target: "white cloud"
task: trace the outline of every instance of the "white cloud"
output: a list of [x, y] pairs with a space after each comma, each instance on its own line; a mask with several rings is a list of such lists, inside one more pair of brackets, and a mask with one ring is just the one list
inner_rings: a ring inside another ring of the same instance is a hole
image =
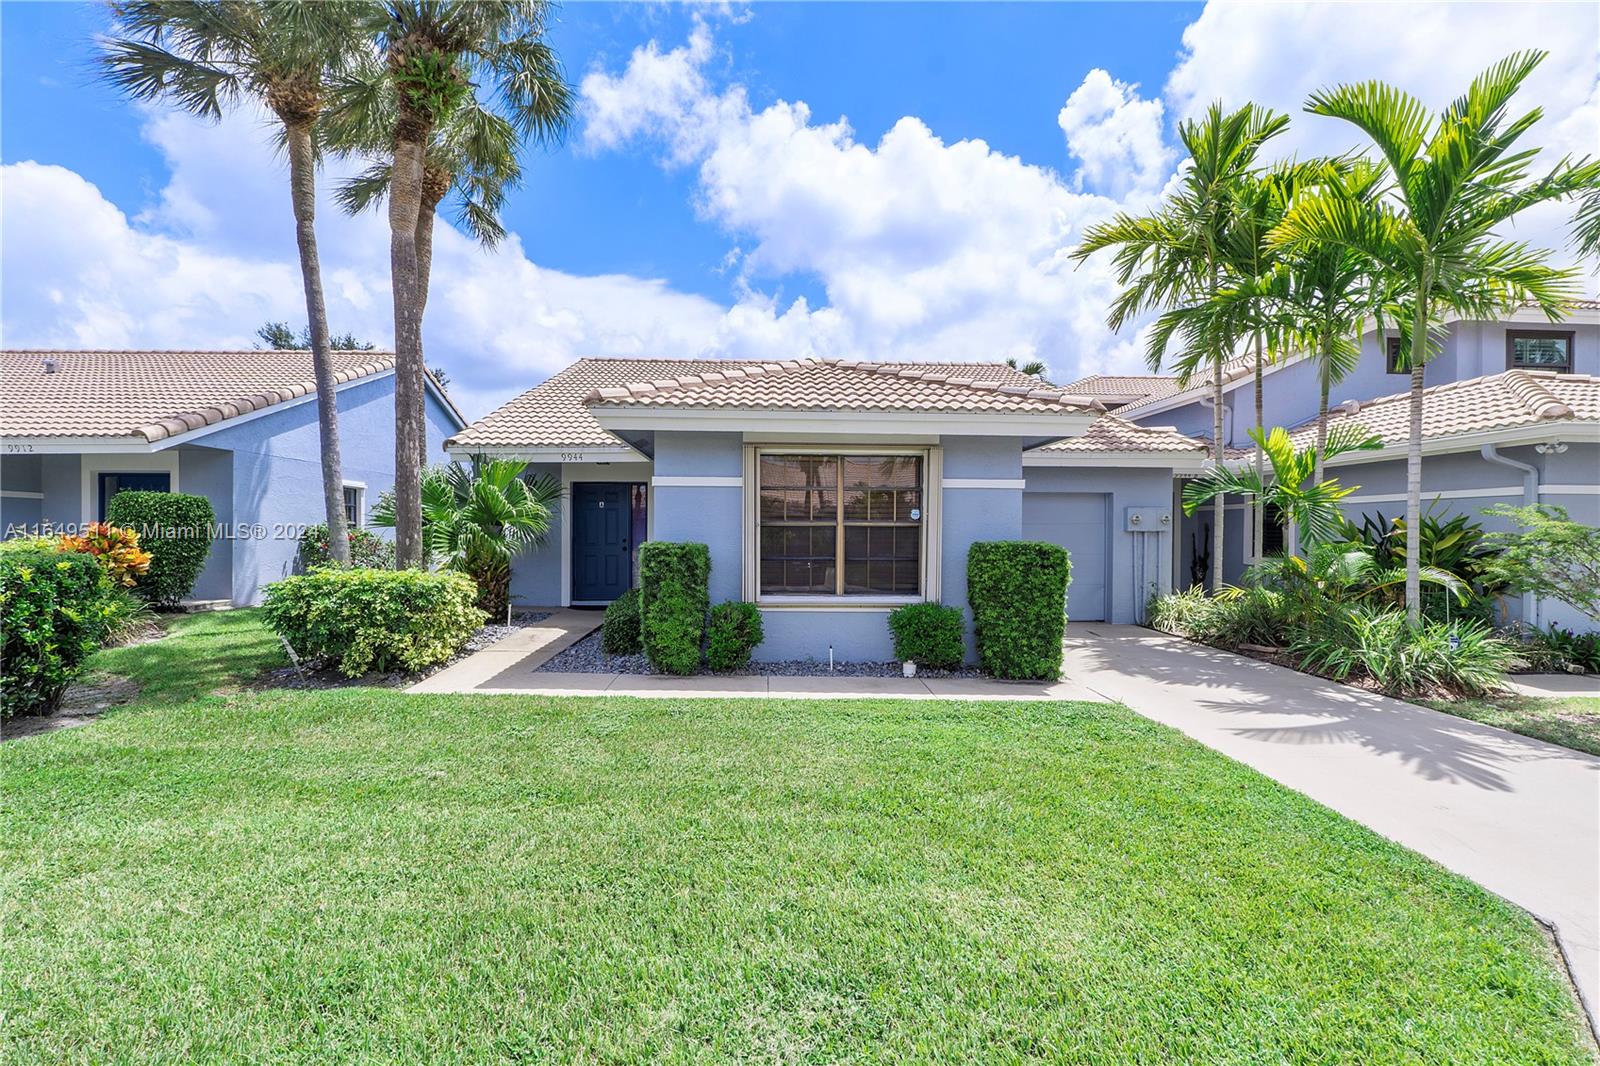
[[1133, 191], [1157, 192], [1173, 167], [1174, 153], [1164, 140], [1162, 102], [1157, 99], [1145, 100], [1138, 95], [1138, 86], [1114, 79], [1106, 70], [1092, 69], [1059, 112], [1057, 121], [1067, 139], [1068, 150], [1081, 162], [1075, 178], [1078, 188], [1089, 187], [1119, 198]]

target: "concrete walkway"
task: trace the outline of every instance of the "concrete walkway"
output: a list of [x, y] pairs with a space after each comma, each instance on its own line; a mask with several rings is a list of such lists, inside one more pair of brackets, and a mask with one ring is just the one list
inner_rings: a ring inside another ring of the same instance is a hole
[[1600, 998], [1600, 758], [1135, 627], [1087, 623], [1069, 625], [1065, 673], [1095, 691], [1170, 726], [1483, 885], [1554, 927], [1592, 1021]]
[[1050, 683], [1003, 682], [985, 678], [929, 678], [817, 676], [733, 676], [703, 675], [680, 677], [610, 673], [539, 672], [539, 666], [601, 626], [602, 612], [555, 608], [547, 619], [519, 631], [410, 687], [409, 692], [541, 695], [546, 696], [589, 695], [697, 698], [855, 698], [1104, 701], [1074, 679]]
[[1524, 674], [1512, 675], [1508, 678], [1507, 687], [1520, 694], [1535, 697], [1564, 697], [1579, 696], [1600, 698], [1600, 676], [1563, 674]]

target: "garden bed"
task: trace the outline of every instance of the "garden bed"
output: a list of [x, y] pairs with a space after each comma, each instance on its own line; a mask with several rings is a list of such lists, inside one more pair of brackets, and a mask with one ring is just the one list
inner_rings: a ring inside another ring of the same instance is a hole
[[[535, 672], [653, 675], [661, 673], [652, 669], [645, 655], [608, 655], [603, 651], [601, 631], [597, 631], [562, 651], [540, 666]], [[903, 673], [900, 662], [835, 662], [830, 670], [829, 662], [814, 660], [787, 660], [771, 662], [753, 662], [744, 669], [718, 674], [717, 676], [819, 677], [901, 677]], [[917, 676], [921, 678], [977, 678], [985, 676], [976, 666], [950, 670], [919, 668]]]

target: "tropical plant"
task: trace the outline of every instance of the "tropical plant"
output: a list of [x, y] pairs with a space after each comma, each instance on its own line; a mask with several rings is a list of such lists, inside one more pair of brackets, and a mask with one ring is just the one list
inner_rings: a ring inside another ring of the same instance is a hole
[[125, 588], [136, 586], [140, 577], [148, 572], [153, 558], [152, 553], [141, 548], [137, 531], [114, 526], [104, 523], [90, 523], [81, 534], [68, 534], [61, 537], [58, 543], [58, 550], [90, 554], [98, 559], [113, 584]]
[[[456, 462], [426, 471], [421, 488], [424, 544], [428, 553], [446, 566], [470, 575], [479, 588], [478, 606], [492, 619], [506, 619], [509, 609], [510, 565], [515, 556], [540, 544], [550, 528], [553, 507], [562, 494], [560, 482], [547, 476], [524, 477], [525, 462], [506, 459], [490, 459], [474, 456], [469, 467]], [[385, 493], [371, 514], [373, 525], [392, 528], [397, 524], [396, 494]]]
[[[1294, 624], [1309, 624], [1328, 614], [1357, 605], [1393, 606], [1400, 597], [1405, 581], [1404, 567], [1380, 558], [1365, 545], [1319, 544], [1307, 556], [1287, 555], [1267, 557], [1247, 569], [1244, 580], [1249, 587], [1270, 590], [1279, 596], [1284, 620]], [[1448, 569], [1424, 565], [1421, 571], [1422, 580], [1456, 602], [1464, 604], [1472, 591], [1470, 585]], [[1232, 590], [1225, 590], [1219, 596], [1226, 599]]]
[[[1463, 597], [1449, 597], [1442, 600], [1436, 588], [1431, 590], [1426, 576], [1429, 568], [1455, 576], [1483, 605], [1485, 621], [1492, 615], [1492, 598], [1503, 590], [1505, 584], [1496, 571], [1497, 550], [1490, 545], [1484, 527], [1464, 512], [1445, 518], [1435, 516], [1432, 505], [1423, 515], [1420, 533], [1420, 560], [1424, 616], [1459, 615], [1453, 608], [1468, 601]], [[1388, 518], [1380, 511], [1362, 515], [1361, 525], [1346, 521], [1339, 537], [1350, 544], [1363, 546], [1371, 551], [1378, 566], [1404, 573], [1407, 537], [1404, 517]], [[1391, 601], [1398, 606], [1404, 606], [1403, 582]], [[1436, 609], [1442, 604], [1447, 608], [1442, 612]]]
[[[393, 544], [368, 530], [359, 528], [348, 531], [351, 565], [357, 568], [380, 569], [394, 569], [395, 558]], [[302, 532], [299, 540], [298, 557], [302, 571], [308, 571], [321, 566], [339, 566], [330, 550], [329, 534], [326, 525], [318, 523], [307, 526]]]
[[[1180, 170], [1175, 189], [1155, 213], [1139, 217], [1121, 212], [1110, 221], [1092, 226], [1072, 255], [1080, 263], [1100, 250], [1114, 249], [1113, 269], [1121, 291], [1111, 304], [1107, 324], [1118, 331], [1150, 310], [1166, 310], [1149, 339], [1146, 358], [1152, 370], [1160, 370], [1171, 337], [1185, 323], [1185, 316], [1172, 311], [1206, 304], [1225, 289], [1225, 245], [1241, 185], [1254, 171], [1262, 145], [1288, 128], [1287, 116], [1249, 104], [1229, 113], [1213, 103], [1202, 120], [1180, 122], [1177, 132], [1189, 155], [1189, 163]], [[1225, 365], [1233, 353], [1224, 330], [1198, 328], [1206, 320], [1190, 315], [1190, 344], [1173, 365], [1184, 385], [1200, 372], [1209, 371], [1212, 390], [1214, 459], [1220, 467], [1225, 456], [1223, 387]], [[1211, 548], [1213, 588], [1221, 587], [1223, 552], [1223, 498], [1215, 498]]]
[[[421, 262], [431, 255], [432, 212], [424, 207], [430, 196], [436, 206], [453, 184], [436, 167], [430, 184], [428, 162], [437, 131], [455, 128], [503, 130], [498, 123], [452, 125], [454, 113], [475, 98], [496, 101], [515, 136], [525, 138], [550, 130], [554, 115], [564, 124], [569, 105], [553, 107], [550, 95], [556, 85], [566, 92], [557, 57], [543, 37], [550, 6], [547, 0], [396, 0], [367, 8], [374, 16], [367, 25], [382, 57], [383, 77], [366, 81], [382, 90], [342, 120], [345, 131], [377, 130], [389, 152], [386, 194], [391, 240], [391, 272], [396, 360], [396, 463], [395, 520], [398, 565], [416, 566], [423, 552], [424, 366], [421, 327], [427, 289]], [[355, 135], [354, 144], [378, 142]]]
[[1008, 357], [1005, 361], [1007, 366], [1025, 375], [1042, 378], [1048, 368], [1044, 362], [1037, 360], [1031, 360], [1019, 363], [1018, 357]]
[[1492, 567], [1493, 574], [1516, 590], [1558, 598], [1592, 619], [1600, 621], [1600, 528], [1572, 521], [1563, 507], [1552, 505], [1509, 506], [1501, 504], [1486, 509], [1483, 514], [1510, 520], [1516, 530], [1492, 533], [1485, 538], [1490, 548], [1499, 551]]
[[1517, 90], [1545, 56], [1543, 52], [1522, 52], [1491, 66], [1435, 119], [1417, 99], [1379, 80], [1313, 93], [1307, 111], [1350, 122], [1370, 137], [1384, 158], [1390, 180], [1382, 196], [1360, 197], [1328, 185], [1298, 199], [1271, 238], [1291, 255], [1321, 246], [1336, 245], [1358, 252], [1395, 284], [1383, 314], [1396, 320], [1411, 381], [1406, 517], [1408, 533], [1406, 606], [1413, 622], [1421, 613], [1420, 579], [1421, 454], [1424, 366], [1438, 349], [1437, 332], [1444, 311], [1468, 318], [1492, 318], [1527, 299], [1554, 320], [1575, 293], [1576, 272], [1548, 267], [1544, 251], [1494, 237], [1496, 229], [1533, 205], [1583, 193], [1600, 183], [1600, 163], [1563, 159], [1543, 177], [1531, 180], [1528, 170], [1537, 150], [1515, 150], [1516, 141], [1542, 117], [1538, 107], [1512, 120], [1506, 111]]
[[334, 373], [329, 354], [331, 346], [315, 231], [316, 127], [326, 99], [330, 74], [349, 61], [361, 42], [356, 16], [359, 5], [337, 0], [308, 4], [239, 0], [188, 2], [169, 0], [120, 0], [112, 5], [112, 33], [101, 49], [101, 68], [108, 81], [138, 101], [164, 100], [213, 123], [242, 98], [256, 99], [277, 118], [289, 168], [290, 191], [310, 335], [326, 518], [340, 562], [348, 563], [344, 540], [345, 522]]
[[1454, 696], [1479, 695], [1499, 688], [1505, 673], [1516, 661], [1513, 647], [1482, 624], [1471, 622], [1411, 622], [1404, 610], [1360, 607], [1351, 610], [1330, 613], [1316, 624], [1296, 630], [1288, 651], [1306, 670], [1342, 681], [1368, 680], [1386, 693], [1403, 696], [1442, 693]]
[[1296, 449], [1288, 432], [1277, 426], [1268, 435], [1253, 427], [1249, 435], [1262, 449], [1272, 469], [1272, 478], [1264, 480], [1256, 469], [1217, 465], [1206, 476], [1186, 483], [1183, 493], [1183, 510], [1191, 515], [1203, 505], [1226, 494], [1251, 494], [1295, 524], [1309, 543], [1328, 542], [1341, 532], [1343, 519], [1338, 504], [1360, 486], [1343, 487], [1336, 477], [1315, 482], [1311, 478], [1320, 454], [1332, 457], [1349, 452], [1381, 448], [1381, 440], [1356, 425], [1340, 425], [1332, 431], [1322, 452], [1310, 447]]

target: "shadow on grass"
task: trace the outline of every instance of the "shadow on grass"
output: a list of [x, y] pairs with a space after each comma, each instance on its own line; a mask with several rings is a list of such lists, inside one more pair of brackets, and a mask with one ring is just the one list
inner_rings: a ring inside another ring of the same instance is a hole
[[141, 689], [138, 702], [179, 703], [243, 686], [268, 670], [285, 664], [286, 658], [276, 635], [266, 628], [258, 609], [242, 609], [173, 617], [167, 621], [167, 636], [149, 643], [101, 651], [88, 661], [89, 674], [113, 674], [132, 680]]

